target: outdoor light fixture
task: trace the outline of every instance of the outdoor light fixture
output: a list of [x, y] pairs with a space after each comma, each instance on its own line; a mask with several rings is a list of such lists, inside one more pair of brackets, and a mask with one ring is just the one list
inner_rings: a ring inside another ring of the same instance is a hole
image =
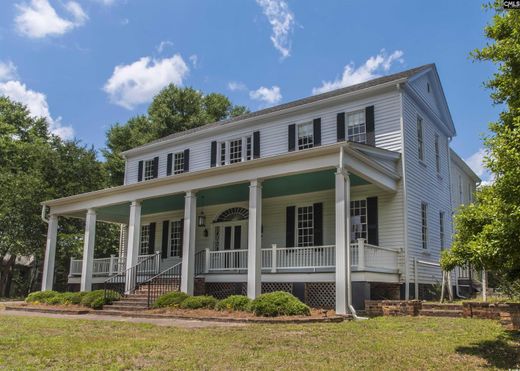
[[198, 218], [198, 226], [200, 227], [204, 227], [205, 225], [205, 216], [202, 210], [201, 213]]

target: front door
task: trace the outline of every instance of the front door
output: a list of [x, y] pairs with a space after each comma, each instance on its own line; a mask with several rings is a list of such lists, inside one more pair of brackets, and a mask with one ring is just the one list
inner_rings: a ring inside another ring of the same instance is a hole
[[230, 250], [243, 250], [247, 249], [247, 221], [235, 221], [231, 222], [227, 222], [219, 223], [214, 226], [213, 240], [213, 249], [216, 251], [229, 251], [229, 253], [225, 254], [224, 261], [225, 268], [232, 269], [239, 269], [245, 264], [244, 257], [247, 259], [247, 254], [239, 251], [234, 252]]

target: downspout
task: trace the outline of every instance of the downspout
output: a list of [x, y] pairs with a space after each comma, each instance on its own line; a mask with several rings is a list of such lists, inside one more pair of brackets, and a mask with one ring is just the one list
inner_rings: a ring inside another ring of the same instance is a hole
[[408, 237], [408, 205], [407, 198], [406, 175], [406, 171], [405, 166], [406, 162], [405, 147], [404, 121], [403, 112], [403, 92], [399, 83], [396, 88], [399, 92], [400, 104], [400, 119], [401, 141], [401, 150], [402, 172], [403, 196], [403, 206], [404, 228], [404, 255], [405, 293], [405, 300], [409, 300], [410, 295], [409, 268], [409, 260]]

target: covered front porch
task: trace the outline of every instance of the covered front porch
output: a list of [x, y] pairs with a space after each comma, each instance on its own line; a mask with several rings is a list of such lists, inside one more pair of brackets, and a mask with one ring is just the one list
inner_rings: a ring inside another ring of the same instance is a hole
[[[148, 278], [179, 265], [181, 290], [193, 294], [195, 277], [202, 277], [208, 282], [239, 281], [247, 283], [247, 296], [254, 297], [261, 293], [263, 281], [296, 281], [304, 277], [309, 282], [326, 280], [335, 284], [337, 311], [347, 313], [348, 281], [365, 281], [375, 279], [386, 282], [400, 282], [402, 238], [391, 233], [399, 207], [398, 170], [399, 154], [360, 145], [351, 148], [350, 144], [311, 149], [306, 153], [287, 154], [285, 159], [262, 159], [206, 171], [206, 176], [194, 180], [195, 173], [183, 174], [170, 179], [161, 179], [122, 187], [112, 195], [50, 206], [48, 250], [52, 253], [53, 231], [58, 215], [86, 218], [86, 227], [83, 257], [71, 260], [69, 283], [80, 283], [81, 290], [90, 290], [93, 283], [101, 283], [114, 276], [128, 276], [128, 270], [147, 260], [154, 262]], [[95, 221], [123, 224], [122, 241], [119, 255], [94, 259]], [[45, 277], [49, 278], [49, 264], [51, 256], [47, 253]], [[122, 203], [117, 201], [129, 188], [133, 188]], [[44, 290], [52, 285], [46, 280]], [[132, 287], [127, 285], [126, 291], [131, 293]], [[266, 163], [253, 166], [255, 161]]]

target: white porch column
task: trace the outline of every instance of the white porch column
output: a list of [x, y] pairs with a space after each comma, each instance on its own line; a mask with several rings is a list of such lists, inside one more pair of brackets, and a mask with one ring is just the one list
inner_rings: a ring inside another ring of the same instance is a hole
[[94, 209], [89, 209], [86, 215], [85, 230], [84, 245], [82, 267], [82, 273], [81, 278], [80, 291], [91, 291], [92, 287], [92, 274], [94, 254], [95, 237], [96, 225], [96, 213]]
[[195, 236], [197, 223], [196, 206], [196, 192], [188, 191], [185, 197], [184, 229], [183, 240], [183, 251], [181, 273], [181, 291], [189, 295], [193, 295], [194, 291], [195, 244]]
[[249, 212], [248, 235], [248, 267], [247, 294], [249, 298], [254, 299], [261, 294], [261, 263], [262, 259], [261, 242], [262, 208], [262, 191], [261, 182], [257, 180], [253, 180], [250, 184], [249, 201]]
[[43, 271], [42, 282], [41, 290], [44, 291], [48, 290], [52, 290], [53, 286], [56, 247], [57, 237], [58, 219], [57, 215], [50, 215], [48, 225], [48, 229], [45, 255]]
[[128, 270], [138, 263], [138, 259], [140, 243], [141, 221], [141, 201], [132, 201], [130, 208], [129, 222], [128, 227], [128, 233], [126, 255], [126, 263], [127, 275], [125, 281], [125, 292], [130, 293], [134, 289], [135, 285], [134, 278], [136, 277]]
[[348, 267], [350, 260], [350, 181], [348, 173], [344, 169], [338, 168], [335, 177], [335, 240], [336, 250], [335, 248], [336, 266], [335, 274], [336, 282], [336, 313], [344, 315], [348, 314], [349, 309], [347, 304], [351, 303], [350, 276], [350, 267]]

